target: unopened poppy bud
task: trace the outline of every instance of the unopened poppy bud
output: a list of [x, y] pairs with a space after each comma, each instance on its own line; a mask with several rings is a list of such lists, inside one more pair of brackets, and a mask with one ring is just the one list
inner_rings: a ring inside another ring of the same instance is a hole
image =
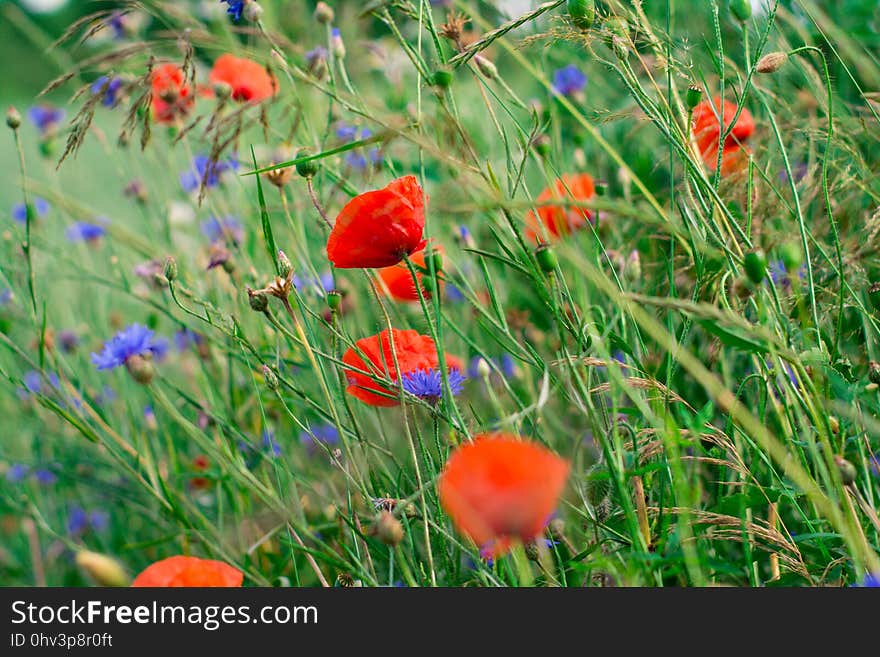
[[399, 520], [391, 513], [387, 511], [382, 511], [376, 519], [374, 526], [374, 532], [379, 541], [388, 546], [393, 547], [397, 546], [404, 539], [404, 530]]
[[794, 272], [799, 269], [803, 261], [803, 254], [800, 245], [793, 242], [788, 242], [780, 247], [780, 256], [787, 272]]
[[854, 465], [840, 455], [834, 455], [834, 461], [839, 473], [843, 484], [848, 486], [854, 483], [857, 477], [857, 471]]
[[578, 28], [584, 31], [590, 30], [595, 20], [595, 4], [594, 0], [567, 0], [567, 10], [573, 24]]
[[178, 274], [178, 266], [175, 259], [170, 256], [165, 260], [164, 272], [164, 276], [169, 282], [173, 282], [177, 278]]
[[453, 80], [453, 72], [447, 69], [439, 69], [432, 74], [432, 83], [439, 88], [448, 88], [451, 84]]
[[764, 279], [766, 275], [767, 262], [763, 252], [759, 250], [747, 252], [744, 258], [744, 268], [749, 279], [756, 285], [761, 283]]
[[744, 22], [748, 20], [752, 15], [752, 8], [750, 0], [730, 0], [730, 10], [737, 20]]
[[279, 381], [277, 376], [272, 369], [265, 365], [263, 365], [262, 370], [263, 375], [266, 385], [270, 390], [274, 391], [278, 390], [279, 386]]
[[249, 288], [247, 289], [249, 305], [253, 311], [260, 312], [265, 312], [268, 308], [268, 298], [264, 293], [255, 291]]
[[701, 103], [703, 93], [701, 88], [695, 85], [692, 85], [688, 87], [686, 94], [686, 102], [688, 109], [692, 111]]
[[880, 364], [876, 361], [870, 361], [868, 367], [868, 375], [869, 379], [872, 383], [880, 385]]
[[151, 360], [139, 355], [134, 355], [125, 360], [125, 366], [129, 373], [135, 381], [143, 385], [149, 384], [152, 380], [155, 374], [155, 368]]
[[425, 296], [430, 297], [436, 290], [436, 286], [434, 278], [428, 275], [425, 275], [420, 278], [421, 287]]
[[441, 272], [443, 269], [443, 254], [439, 251], [434, 251], [430, 253], [426, 259], [426, 268], [430, 269], [429, 265], [433, 265], [434, 272]]
[[7, 111], [6, 116], [6, 123], [11, 129], [16, 130], [20, 127], [22, 118], [18, 110], [14, 107], [10, 106]]
[[316, 21], [322, 24], [328, 24], [332, 23], [335, 17], [335, 11], [325, 2], [319, 1], [316, 6], [313, 15]]
[[293, 269], [292, 263], [283, 251], [279, 249], [278, 254], [278, 261], [279, 275], [283, 278], [287, 278], [291, 273]]
[[497, 79], [498, 75], [497, 67], [488, 59], [480, 55], [475, 55], [474, 60], [476, 65], [481, 74], [488, 79], [493, 80]]
[[337, 290], [332, 290], [327, 294], [326, 301], [327, 305], [330, 310], [335, 312], [339, 310], [341, 304], [342, 294]]
[[783, 52], [773, 52], [762, 57], [758, 62], [755, 70], [759, 73], [771, 73], [775, 72], [785, 64], [788, 59], [788, 55]]
[[99, 586], [118, 587], [128, 587], [130, 579], [121, 564], [114, 559], [102, 554], [85, 550], [77, 552], [75, 559], [77, 566], [83, 571]]
[[[312, 178], [317, 174], [319, 166], [317, 160], [313, 159], [298, 163], [296, 166], [296, 170], [299, 175], [304, 178]], [[301, 149], [297, 154], [298, 158], [307, 156], [311, 154], [311, 149]]]
[[263, 9], [256, 0], [252, 0], [246, 4], [244, 10], [244, 17], [250, 22], [258, 22], [263, 14]]
[[558, 259], [553, 249], [547, 244], [542, 244], [537, 247], [535, 253], [536, 259], [542, 271], [548, 274], [554, 272], [558, 265]]
[[868, 290], [868, 298], [871, 305], [875, 310], [880, 310], [880, 283], [873, 283]]

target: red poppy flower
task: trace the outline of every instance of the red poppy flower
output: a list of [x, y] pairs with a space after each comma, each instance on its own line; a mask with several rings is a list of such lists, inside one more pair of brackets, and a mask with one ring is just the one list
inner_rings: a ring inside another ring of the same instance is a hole
[[[693, 116], [692, 131], [701, 156], [709, 170], [714, 171], [717, 165], [719, 144], [721, 133], [721, 119], [722, 105], [720, 97], [714, 97], [711, 103], [707, 100], [702, 102], [694, 109]], [[735, 124], [724, 142], [722, 150], [722, 161], [721, 170], [722, 174], [729, 174], [741, 169], [747, 158], [748, 152], [745, 143], [754, 132], [755, 128], [753, 117], [747, 109], [743, 108]], [[731, 126], [737, 111], [737, 104], [723, 100], [723, 116], [725, 131]]]
[[234, 100], [243, 102], [258, 103], [275, 95], [277, 91], [277, 82], [258, 62], [245, 58], [239, 58], [229, 54], [223, 54], [216, 60], [209, 76], [211, 84], [226, 83], [231, 87], [231, 95]]
[[[422, 280], [423, 274], [418, 270], [414, 280], [406, 263], [399, 263], [393, 266], [379, 269], [378, 274], [382, 281], [384, 289], [394, 300], [406, 302], [419, 300], [416, 281], [421, 288], [422, 294], [428, 300], [432, 294], [422, 286]], [[412, 262], [416, 269], [420, 268], [427, 269], [424, 250], [413, 255]], [[438, 278], [438, 282], [442, 291], [442, 280]], [[442, 248], [437, 247], [436, 251], [443, 252]]]
[[424, 248], [426, 242], [422, 237], [425, 221], [423, 191], [416, 178], [410, 175], [393, 181], [385, 188], [362, 193], [345, 205], [337, 217], [327, 243], [327, 254], [330, 261], [338, 268], [372, 268], [389, 267], [401, 262], [404, 257]]
[[139, 574], [132, 583], [132, 587], [241, 587], [243, 580], [243, 573], [237, 569], [222, 562], [186, 556], [173, 556], [152, 564]]
[[527, 220], [528, 226], [526, 233], [529, 238], [535, 240], [542, 236], [541, 223], [545, 228], [550, 238], [559, 238], [585, 226], [593, 221], [593, 213], [582, 207], [559, 205], [540, 205], [552, 200], [568, 200], [583, 203], [593, 198], [595, 194], [594, 178], [587, 174], [568, 174], [555, 181], [552, 187], [545, 189], [537, 198], [537, 217], [534, 211], [530, 211]]
[[181, 68], [171, 63], [166, 63], [154, 68], [151, 75], [151, 87], [152, 91], [151, 106], [154, 119], [160, 123], [173, 123], [180, 117], [184, 116], [190, 112], [194, 104], [190, 88], [186, 83], [185, 75]]
[[513, 539], [529, 543], [542, 533], [557, 505], [569, 473], [569, 462], [539, 445], [508, 434], [484, 434], [476, 437], [474, 442], [458, 447], [449, 458], [437, 483], [441, 504], [459, 530], [480, 546], [483, 556], [496, 557], [508, 551]]
[[387, 329], [376, 335], [359, 340], [354, 344], [366, 358], [366, 363], [355, 348], [348, 349], [341, 360], [352, 369], [344, 370], [348, 383], [347, 392], [369, 405], [391, 407], [399, 404], [397, 391], [374, 381], [365, 372], [369, 372], [374, 376], [396, 382], [398, 378], [398, 372], [394, 367], [394, 359], [391, 348], [392, 338], [400, 372], [406, 374], [419, 370], [436, 369], [439, 363], [435, 343], [429, 336], [420, 335], [417, 331], [392, 329], [390, 340]]

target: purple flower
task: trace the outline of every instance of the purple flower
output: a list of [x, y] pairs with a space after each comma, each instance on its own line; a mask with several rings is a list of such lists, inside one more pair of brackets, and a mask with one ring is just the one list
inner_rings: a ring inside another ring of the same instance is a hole
[[262, 447], [268, 451], [272, 456], [277, 457], [281, 455], [282, 451], [281, 447], [275, 439], [273, 432], [265, 428], [262, 434]]
[[[44, 391], [43, 384], [43, 380], [39, 372], [35, 370], [30, 370], [23, 375], [22, 380], [25, 388], [18, 388], [19, 398], [24, 399], [32, 395], [40, 394]], [[61, 386], [57, 375], [53, 373], [49, 373], [47, 377], [51, 386], [56, 390]]]
[[854, 585], [857, 587], [880, 588], [880, 573], [868, 573], [859, 585]]
[[192, 192], [198, 189], [203, 185], [208, 188], [217, 186], [221, 181], [221, 174], [231, 170], [238, 170], [238, 162], [234, 159], [212, 161], [208, 156], [201, 154], [193, 158], [191, 169], [180, 174], [180, 183], [184, 191]]
[[332, 273], [325, 271], [316, 279], [308, 275], [302, 277], [295, 275], [292, 277], [291, 282], [297, 290], [304, 291], [310, 291], [320, 295], [332, 291], [335, 287], [335, 282]]
[[202, 222], [200, 226], [201, 232], [212, 242], [226, 241], [226, 239], [231, 239], [235, 244], [239, 244], [243, 242], [244, 236], [243, 228], [239, 220], [232, 216], [227, 216], [221, 219], [212, 216], [208, 219]]
[[84, 532], [88, 527], [89, 521], [88, 516], [85, 510], [78, 506], [74, 506], [69, 509], [66, 527], [68, 533], [75, 536]]
[[127, 36], [127, 16], [124, 12], [118, 11], [114, 11], [109, 17], [106, 22], [106, 24], [113, 32], [115, 39], [120, 40]]
[[336, 137], [344, 142], [349, 142], [355, 140], [358, 132], [357, 126], [341, 122], [336, 130]]
[[18, 483], [25, 479], [29, 473], [29, 469], [27, 465], [19, 463], [12, 464], [6, 472], [5, 477], [8, 482], [13, 483]]
[[72, 242], [83, 241], [94, 243], [106, 234], [106, 230], [104, 226], [100, 224], [85, 222], [76, 222], [69, 226], [65, 233], [67, 239]]
[[[377, 165], [382, 159], [380, 149], [374, 146], [368, 152], [366, 156], [359, 150], [355, 150], [347, 152], [344, 158], [345, 163], [353, 169], [362, 170], [366, 168], [370, 162]], [[346, 143], [357, 140], [362, 140], [370, 138], [373, 134], [371, 130], [366, 127], [359, 129], [355, 126], [345, 123], [341, 123], [337, 128], [336, 135], [340, 140]]]
[[233, 21], [237, 22], [241, 20], [243, 10], [245, 2], [245, 0], [220, 0], [221, 3], [227, 3], [228, 7], [226, 11], [232, 18]]
[[58, 341], [61, 348], [65, 353], [70, 353], [75, 350], [79, 343], [79, 339], [77, 335], [73, 330], [66, 329], [60, 331], [58, 335]]
[[587, 82], [587, 77], [578, 67], [573, 64], [568, 65], [555, 71], [553, 77], [553, 86], [556, 91], [562, 95], [569, 96], [583, 90]]
[[64, 120], [66, 113], [64, 110], [50, 105], [45, 104], [31, 107], [28, 111], [27, 115], [32, 124], [38, 129], [43, 136], [51, 132]]
[[46, 486], [53, 484], [57, 481], [57, 475], [50, 470], [43, 468], [34, 471], [33, 475], [38, 484]]
[[0, 289], [0, 306], [4, 306], [8, 304], [12, 300], [13, 296], [12, 290], [8, 288]]
[[[768, 267], [768, 273], [771, 280], [775, 285], [788, 289], [792, 288], [792, 280], [782, 260], [775, 260], [770, 263]], [[802, 265], [798, 271], [798, 279], [803, 280], [806, 274], [806, 265]]]
[[[39, 197], [34, 197], [32, 205], [32, 218], [41, 217], [48, 213], [50, 206], [48, 202], [44, 199]], [[20, 203], [13, 206], [11, 213], [14, 220], [23, 224], [27, 222], [27, 207], [24, 203]]]
[[186, 327], [185, 327], [175, 333], [174, 339], [177, 350], [181, 352], [185, 351], [190, 347], [194, 345], [199, 345], [205, 340], [200, 334]]
[[142, 325], [135, 323], [118, 333], [105, 344], [101, 353], [92, 353], [91, 358], [98, 370], [110, 369], [124, 365], [129, 359], [135, 356], [153, 355], [160, 356], [167, 350], [167, 345], [163, 339], [157, 339], [153, 331]]
[[118, 101], [118, 94], [123, 83], [121, 79], [117, 77], [111, 78], [107, 76], [101, 76], [92, 84], [90, 89], [93, 95], [104, 94], [101, 101], [103, 106], [108, 107], [112, 107], [116, 105]]
[[115, 400], [117, 396], [114, 390], [110, 386], [104, 385], [100, 393], [96, 395], [94, 401], [97, 406], [102, 406]]
[[300, 442], [311, 454], [316, 451], [318, 444], [322, 444], [326, 446], [335, 445], [339, 442], [339, 434], [337, 428], [331, 424], [322, 424], [310, 427], [308, 431], [302, 431], [299, 435]]
[[[419, 369], [403, 375], [402, 383], [404, 390], [415, 396], [431, 401], [437, 401], [442, 395], [443, 386], [441, 373], [437, 370], [433, 368], [427, 370]], [[453, 395], [458, 395], [461, 391], [465, 378], [458, 369], [452, 368], [448, 374], [449, 386]]]
[[109, 525], [110, 516], [108, 512], [100, 510], [90, 511], [88, 515], [88, 523], [93, 530], [99, 532], [105, 530]]

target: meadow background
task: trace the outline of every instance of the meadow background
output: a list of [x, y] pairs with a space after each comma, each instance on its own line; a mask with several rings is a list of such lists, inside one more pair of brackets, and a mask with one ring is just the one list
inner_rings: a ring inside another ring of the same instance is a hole
[[[0, 393], [0, 585], [82, 585], [95, 580], [75, 563], [83, 549], [113, 558], [131, 576], [164, 556], [187, 554], [223, 560], [244, 571], [246, 585], [481, 586], [860, 585], [880, 571], [880, 458], [877, 237], [880, 230], [880, 8], [873, 0], [755, 2], [751, 17], [739, 21], [726, 0], [597, 1], [598, 18], [588, 31], [572, 24], [564, 2], [335, 2], [332, 22], [316, 21], [314, 2], [264, 1], [260, 20], [231, 20], [220, 2], [75, 2], [52, 14], [36, 15], [17, 2], [0, 3], [0, 56], [5, 63], [1, 99], [24, 117], [0, 141]], [[509, 556], [489, 560], [451, 525], [434, 486], [451, 449], [479, 433], [516, 432], [571, 460], [567, 489], [541, 544], [526, 546], [526, 563]], [[425, 275], [439, 294], [411, 303], [375, 295], [365, 270], [332, 270], [324, 250], [327, 234], [304, 179], [291, 168], [280, 186], [250, 171], [295, 159], [303, 147], [318, 155], [315, 198], [332, 220], [349, 198], [411, 172], [429, 195], [425, 235], [444, 250], [442, 270]], [[374, 409], [346, 394], [338, 357], [355, 342], [391, 324], [429, 335], [464, 366], [461, 394]], [[134, 110], [150, 59], [191, 64], [201, 85], [217, 56], [229, 52], [250, 57], [273, 70], [280, 92], [259, 107], [234, 106], [199, 96], [181, 131]], [[736, 176], [718, 175], [702, 160], [690, 137], [688, 87], [741, 104], [755, 118], [747, 168]], [[549, 266], [525, 230], [537, 197], [557, 176], [586, 172], [602, 183], [587, 205], [596, 222], [553, 241]], [[89, 357], [119, 330], [137, 321], [170, 344], [147, 385], [124, 370], [98, 371]], [[265, 287], [276, 275], [277, 247], [287, 253], [296, 276], [291, 315], [273, 298], [266, 314], [252, 310], [246, 289]], [[181, 184], [195, 158], [228, 138], [218, 157], [238, 161], [215, 186], [188, 192]], [[25, 114], [40, 102], [66, 110], [56, 136], [41, 134]], [[95, 101], [91, 86], [101, 75], [122, 76], [127, 91], [112, 108]], [[441, 32], [451, 10], [467, 17], [463, 55]], [[32, 210], [30, 264], [22, 248], [28, 228], [14, 217], [27, 192]], [[100, 225], [107, 233], [95, 240], [69, 239], [79, 221]], [[555, 72], [573, 66], [585, 76], [563, 90]], [[106, 24], [114, 10], [125, 10], [126, 32], [117, 34]], [[83, 139], [59, 167], [71, 134]], [[328, 307], [329, 290], [341, 291], [340, 310]], [[376, 522], [381, 509], [392, 510], [393, 527]]]

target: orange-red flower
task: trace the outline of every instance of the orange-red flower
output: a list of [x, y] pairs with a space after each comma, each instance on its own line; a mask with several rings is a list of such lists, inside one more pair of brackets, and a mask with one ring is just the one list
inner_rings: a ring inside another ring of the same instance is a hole
[[424, 199], [422, 188], [414, 176], [408, 175], [393, 181], [383, 189], [368, 191], [357, 196], [344, 206], [337, 217], [327, 243], [327, 254], [330, 261], [338, 268], [372, 268], [389, 267], [401, 262], [404, 257], [424, 248], [426, 242], [422, 237], [425, 222]]
[[151, 74], [151, 87], [152, 93], [151, 106], [154, 119], [160, 123], [173, 123], [180, 117], [186, 116], [192, 109], [194, 102], [189, 85], [187, 85], [183, 70], [174, 64], [168, 63], [155, 67]]
[[[719, 145], [721, 134], [722, 107], [725, 131], [730, 128], [737, 111], [738, 104], [715, 97], [711, 102], [707, 100], [702, 102], [693, 110], [692, 131], [701, 156], [710, 171], [714, 171], [717, 166]], [[743, 108], [735, 124], [723, 144], [722, 155], [721, 174], [729, 174], [741, 169], [747, 159], [748, 150], [745, 144], [754, 132], [755, 128], [753, 117], [747, 109]]]
[[569, 474], [569, 462], [540, 445], [509, 434], [484, 434], [475, 437], [475, 442], [458, 447], [449, 458], [439, 479], [438, 487], [441, 504], [457, 528], [480, 546], [483, 556], [496, 557], [506, 552], [514, 540], [530, 542], [540, 535], [553, 514]]
[[554, 205], [545, 203], [555, 200], [563, 200], [583, 204], [595, 196], [595, 187], [593, 178], [587, 174], [568, 174], [555, 181], [552, 187], [546, 188], [537, 198], [537, 217], [534, 211], [530, 211], [527, 217], [528, 227], [526, 233], [530, 239], [538, 240], [543, 234], [541, 223], [551, 239], [561, 237], [592, 223], [594, 219], [593, 213], [585, 208], [574, 205]]
[[[422, 284], [423, 273], [418, 268], [427, 269], [424, 250], [413, 255], [412, 262], [417, 271], [414, 279], [406, 263], [399, 263], [393, 266], [379, 269], [378, 274], [382, 281], [384, 289], [392, 298], [398, 301], [418, 301], [419, 297], [417, 287], [417, 281], [423, 296], [427, 299], [431, 297], [430, 291], [426, 290]], [[442, 280], [438, 278], [438, 282], [442, 290]], [[442, 249], [438, 247], [434, 250], [442, 253]]]
[[132, 587], [241, 587], [243, 580], [243, 573], [237, 569], [223, 562], [187, 556], [173, 556], [152, 564], [139, 574], [132, 583]]
[[[351, 369], [344, 370], [348, 383], [347, 392], [365, 403], [375, 406], [394, 406], [399, 404], [397, 391], [373, 380], [366, 372], [383, 379], [389, 379], [392, 383], [398, 381], [398, 370], [395, 369], [391, 346], [393, 340], [399, 372], [404, 375], [420, 370], [437, 369], [439, 362], [435, 342], [428, 336], [420, 335], [417, 331], [392, 329], [390, 340], [387, 328], [377, 335], [358, 340], [353, 348], [347, 350], [343, 356], [343, 363]], [[362, 358], [357, 349], [361, 352], [366, 359]]]
[[223, 54], [216, 60], [209, 76], [211, 84], [223, 83], [228, 84], [231, 89], [231, 96], [235, 101], [258, 103], [275, 95], [277, 91], [277, 81], [258, 62], [245, 58], [239, 58], [229, 54]]

